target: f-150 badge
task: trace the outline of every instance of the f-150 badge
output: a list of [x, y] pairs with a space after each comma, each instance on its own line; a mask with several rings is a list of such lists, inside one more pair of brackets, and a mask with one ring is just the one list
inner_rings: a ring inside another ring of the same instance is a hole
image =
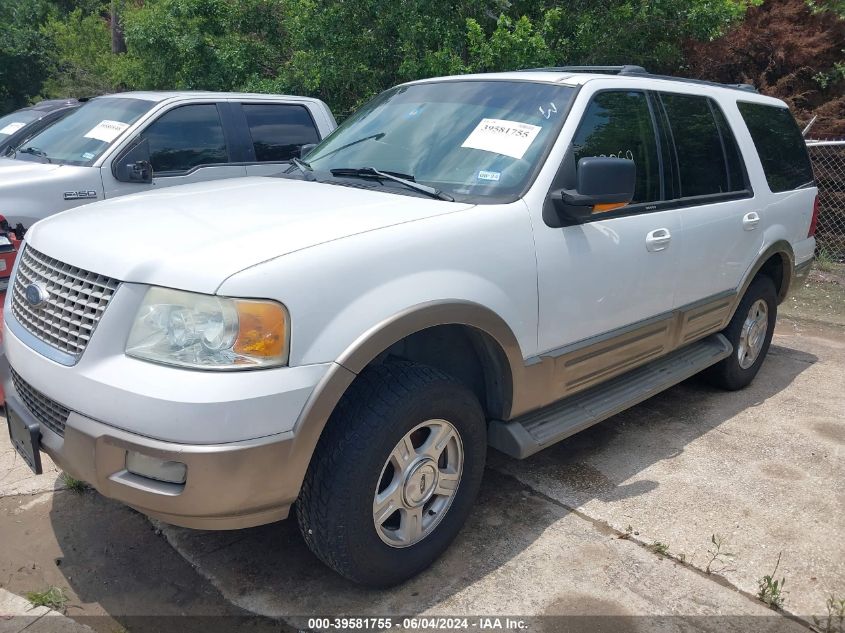
[[93, 199], [96, 199], [98, 196], [97, 192], [92, 190], [86, 191], [70, 191], [64, 192], [63, 196], [65, 200]]

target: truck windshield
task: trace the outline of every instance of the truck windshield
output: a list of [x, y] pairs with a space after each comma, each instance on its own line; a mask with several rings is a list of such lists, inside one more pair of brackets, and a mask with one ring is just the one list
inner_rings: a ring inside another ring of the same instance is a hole
[[367, 186], [382, 186], [398, 193], [414, 192], [386, 179], [382, 181], [360, 170], [373, 169], [394, 174], [431, 187], [458, 200], [486, 203], [512, 200], [522, 194], [536, 173], [560, 130], [574, 91], [571, 87], [530, 81], [476, 80], [467, 79], [424, 83], [396, 87], [383, 93], [361, 108], [306, 157], [315, 178], [329, 182], [349, 182], [366, 177]]
[[85, 166], [90, 165], [133, 123], [153, 106], [155, 102], [142, 99], [101, 97], [91, 100], [67, 116], [26, 141], [13, 155], [15, 159]]
[[39, 113], [31, 110], [21, 110], [7, 115], [0, 118], [0, 140], [3, 140], [18, 131], [32, 121], [38, 118]]

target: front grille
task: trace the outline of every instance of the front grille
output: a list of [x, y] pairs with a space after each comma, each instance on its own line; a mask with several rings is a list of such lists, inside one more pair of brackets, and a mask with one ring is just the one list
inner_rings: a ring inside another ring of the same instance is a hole
[[32, 387], [12, 368], [11, 375], [14, 387], [21, 400], [39, 422], [60, 436], [64, 436], [65, 425], [70, 411]]
[[[21, 254], [13, 286], [12, 313], [21, 326], [41, 341], [78, 359], [85, 349], [96, 326], [119, 284], [117, 280], [64, 263], [49, 257], [28, 246]], [[33, 284], [39, 284], [47, 293], [48, 297], [43, 306], [35, 307], [26, 300], [26, 288]]]

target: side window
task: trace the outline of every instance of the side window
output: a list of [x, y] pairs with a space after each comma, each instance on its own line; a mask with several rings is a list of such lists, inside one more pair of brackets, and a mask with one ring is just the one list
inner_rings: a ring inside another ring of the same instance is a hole
[[316, 127], [308, 111], [304, 106], [267, 104], [243, 104], [243, 108], [252, 139], [256, 157], [259, 162], [278, 161], [287, 161], [294, 157], [298, 157], [301, 146], [305, 144], [316, 143], [320, 140]]
[[770, 189], [774, 192], [781, 192], [795, 189], [813, 182], [814, 178], [805, 143], [797, 124], [787, 108], [740, 101], [737, 105], [750, 133], [761, 162]]
[[187, 171], [201, 165], [226, 163], [229, 159], [222, 126], [216, 104], [198, 104], [178, 107], [164, 114], [147, 128], [142, 135], [149, 143], [152, 167], [155, 173], [162, 174]]
[[[733, 135], [729, 133], [728, 125], [718, 107], [706, 97], [666, 93], [661, 93], [660, 97], [669, 123], [676, 153], [680, 180], [680, 197], [688, 197], [731, 192], [745, 189], [743, 172]], [[723, 136], [722, 128], [727, 134]]]
[[632, 159], [635, 163], [637, 171], [636, 189], [632, 203], [658, 201], [661, 196], [659, 164], [657, 142], [649, 106], [645, 93], [637, 91], [608, 91], [598, 93], [589, 104], [573, 140], [575, 164], [583, 157], [610, 156]]

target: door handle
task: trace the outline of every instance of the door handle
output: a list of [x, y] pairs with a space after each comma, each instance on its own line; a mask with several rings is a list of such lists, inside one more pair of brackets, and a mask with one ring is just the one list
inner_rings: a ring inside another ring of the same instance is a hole
[[755, 230], [759, 224], [760, 220], [760, 215], [756, 212], [749, 212], [743, 216], [742, 224], [744, 230], [749, 231]]
[[671, 240], [671, 235], [668, 229], [663, 228], [650, 231], [646, 237], [646, 247], [649, 252], [659, 252], [665, 250], [668, 246]]

